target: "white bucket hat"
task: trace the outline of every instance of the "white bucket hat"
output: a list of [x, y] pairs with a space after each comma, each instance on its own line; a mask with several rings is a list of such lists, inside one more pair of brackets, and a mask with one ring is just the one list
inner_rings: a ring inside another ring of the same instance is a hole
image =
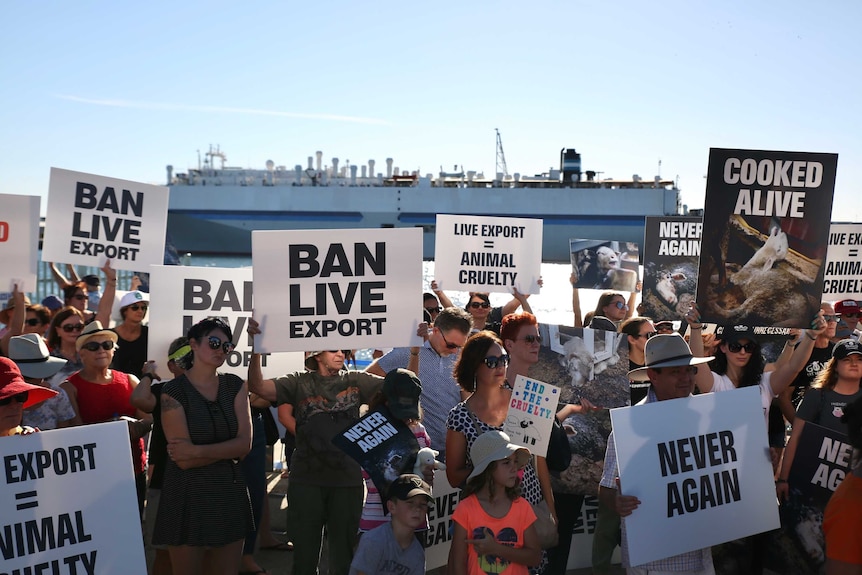
[[9, 343], [8, 355], [17, 365], [23, 376], [38, 379], [43, 379], [53, 376], [68, 363], [66, 359], [51, 356], [41, 336], [32, 333], [10, 338]]
[[519, 469], [525, 466], [530, 458], [530, 452], [525, 448], [511, 443], [508, 435], [501, 431], [491, 430], [481, 434], [474, 442], [470, 449], [470, 455], [474, 467], [467, 479], [469, 480], [481, 474], [488, 466], [492, 462], [505, 459], [514, 453], [517, 453], [516, 463]]

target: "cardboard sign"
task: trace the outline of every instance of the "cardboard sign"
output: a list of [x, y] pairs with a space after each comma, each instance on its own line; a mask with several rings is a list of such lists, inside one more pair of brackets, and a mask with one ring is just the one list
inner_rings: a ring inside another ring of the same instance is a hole
[[838, 155], [811, 153], [721, 149], [711, 149], [707, 179], [701, 253], [696, 297], [702, 320], [710, 323], [807, 328], [820, 307]]
[[16, 283], [20, 292], [36, 292], [39, 233], [40, 196], [31, 196], [0, 194], [0, 257], [3, 264], [0, 268], [0, 291], [11, 291]]
[[538, 280], [541, 274], [543, 220], [537, 219], [438, 214], [436, 221], [435, 250], [435, 278], [440, 289], [511, 293], [514, 289], [523, 294], [539, 294]]
[[434, 501], [430, 508], [428, 516], [430, 528], [425, 534], [426, 539], [425, 544], [426, 572], [443, 566], [447, 566], [453, 528], [452, 521], [452, 515], [461, 498], [461, 489], [453, 487], [449, 484], [444, 470], [436, 470], [434, 476], [434, 482], [432, 490]]
[[255, 348], [262, 352], [397, 347], [421, 345], [422, 341], [417, 332], [421, 319], [422, 269], [422, 231], [418, 228], [393, 228], [389, 229], [347, 230], [252, 231], [252, 239], [256, 320], [260, 322], [262, 334], [256, 338]]
[[[174, 266], [150, 266], [150, 283], [153, 305], [148, 309], [149, 323], [148, 357], [157, 361], [161, 377], [170, 377], [165, 367], [170, 344], [175, 338], [186, 335], [190, 327], [199, 321], [208, 317], [218, 317], [226, 321], [233, 331], [233, 343], [237, 346], [227, 357], [220, 371], [235, 374], [246, 379], [252, 352], [252, 340], [246, 333], [248, 319], [252, 316], [253, 304], [252, 268], [221, 268]], [[303, 353], [263, 353], [261, 359], [263, 377], [272, 377], [303, 370]]]
[[824, 299], [831, 301], [839, 301], [845, 299], [858, 299], [862, 294], [862, 248], [862, 224], [843, 224], [833, 223], [830, 228], [828, 249], [826, 258], [827, 262], [823, 280], [823, 289]]
[[42, 260], [100, 267], [109, 259], [113, 268], [120, 270], [140, 270], [151, 264], [160, 265], [164, 260], [169, 188], [61, 169], [51, 168], [50, 186], [43, 241]]
[[573, 286], [577, 288], [636, 292], [639, 276], [638, 268], [639, 262], [639, 248], [636, 243], [604, 240], [570, 239], [570, 254], [573, 271], [576, 281]]
[[503, 424], [503, 431], [508, 434], [513, 443], [528, 448], [531, 454], [546, 456], [548, 450], [551, 432], [560, 396], [560, 388], [519, 374], [516, 378], [506, 418]]
[[631, 515], [625, 518], [631, 565], [638, 565], [777, 528], [780, 524], [759, 388], [754, 386], [723, 393], [713, 393], [625, 408], [613, 409], [611, 413], [622, 494], [637, 496], [642, 503]]
[[850, 470], [853, 447], [848, 441], [846, 435], [831, 429], [810, 422], [806, 422], [800, 435], [791, 469], [787, 480], [793, 489], [800, 491], [804, 498], [823, 510], [832, 494]]
[[672, 321], [683, 317], [688, 311], [695, 298], [702, 226], [701, 218], [677, 216], [675, 217], [647, 217], [645, 227], [644, 252], [644, 273], [642, 295], [643, 310], [638, 313], [655, 321]]
[[121, 421], [83, 426], [0, 439], [0, 460], [4, 466], [0, 478], [0, 515], [3, 527], [0, 531], [0, 569], [3, 573], [70, 573], [147, 575], [127, 424]]

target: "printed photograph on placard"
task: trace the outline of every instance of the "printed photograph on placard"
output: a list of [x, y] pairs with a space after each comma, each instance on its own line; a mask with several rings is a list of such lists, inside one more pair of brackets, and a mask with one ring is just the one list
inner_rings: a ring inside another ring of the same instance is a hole
[[674, 217], [647, 217], [645, 225], [644, 256], [644, 271], [641, 307], [638, 314], [648, 317], [655, 321], [676, 320], [682, 318], [689, 309], [691, 302], [695, 299], [702, 224], [701, 218], [678, 216]]
[[638, 268], [639, 262], [639, 247], [637, 243], [605, 240], [570, 239], [570, 254], [574, 278], [573, 287], [585, 289], [594, 289], [632, 292], [636, 291], [639, 278]]
[[700, 262], [696, 298], [703, 321], [721, 324], [742, 324], [756, 326], [809, 327], [820, 306], [837, 162], [836, 154], [722, 149], [710, 149]]

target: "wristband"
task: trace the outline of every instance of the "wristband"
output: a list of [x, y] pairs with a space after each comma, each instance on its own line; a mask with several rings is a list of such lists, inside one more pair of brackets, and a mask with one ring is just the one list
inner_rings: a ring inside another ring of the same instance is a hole
[[151, 380], [151, 384], [153, 380], [154, 381], [153, 375], [150, 373], [145, 373], [140, 376], [139, 381], [143, 382], [143, 380], [146, 376], [147, 377]]
[[412, 352], [411, 350], [410, 355], [413, 356], [418, 356], [419, 354], [418, 350], [417, 352]]
[[811, 331], [806, 330], [805, 332], [807, 337], [813, 341], [817, 340], [817, 336], [812, 336], [810, 332]]
[[786, 484], [787, 482], [787, 480], [785, 479], [780, 479], [780, 478], [775, 481], [776, 484]]
[[689, 327], [693, 330], [702, 330], [705, 326], [706, 325], [702, 323], [698, 325], [692, 325]]

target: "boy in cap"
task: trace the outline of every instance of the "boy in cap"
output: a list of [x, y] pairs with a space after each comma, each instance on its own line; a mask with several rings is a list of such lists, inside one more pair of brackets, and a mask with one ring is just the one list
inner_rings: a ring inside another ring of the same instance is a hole
[[413, 474], [405, 474], [400, 476], [389, 486], [387, 506], [392, 521], [371, 530], [363, 535], [350, 567], [350, 575], [369, 575], [375, 573], [397, 573], [405, 575], [419, 575], [425, 573], [425, 553], [414, 532], [425, 525], [429, 506], [433, 501], [432, 491], [429, 485], [418, 476]]

